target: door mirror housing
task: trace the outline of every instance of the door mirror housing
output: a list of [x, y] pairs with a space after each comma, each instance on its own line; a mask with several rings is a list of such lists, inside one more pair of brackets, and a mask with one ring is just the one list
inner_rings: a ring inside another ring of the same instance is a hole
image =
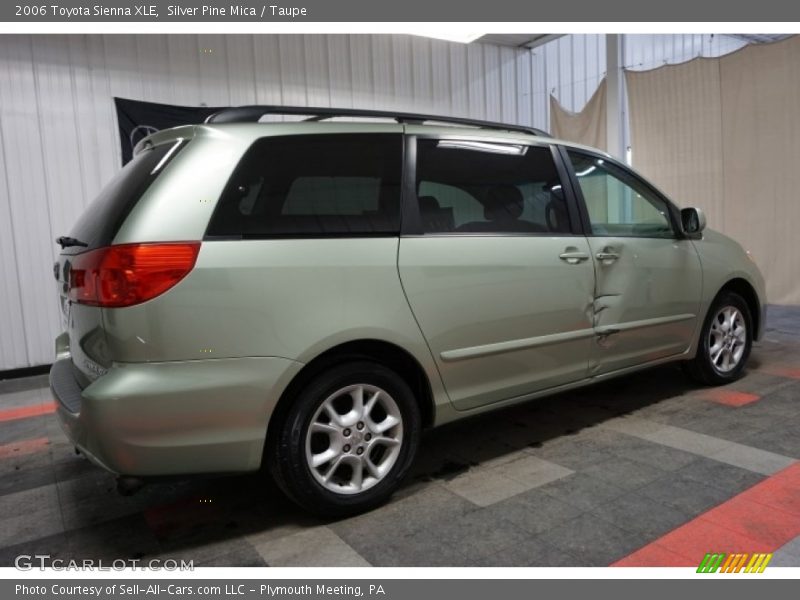
[[685, 208], [681, 210], [681, 223], [684, 234], [691, 236], [699, 236], [706, 227], [706, 217], [701, 209], [690, 207], [692, 208]]

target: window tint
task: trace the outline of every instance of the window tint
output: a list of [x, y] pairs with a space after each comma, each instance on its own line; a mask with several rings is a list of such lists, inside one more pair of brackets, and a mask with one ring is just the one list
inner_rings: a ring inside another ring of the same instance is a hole
[[601, 236], [674, 237], [666, 203], [630, 173], [598, 157], [570, 151], [568, 153], [578, 179], [588, 213], [593, 235]]
[[336, 134], [261, 138], [248, 150], [226, 186], [208, 230], [209, 235], [256, 237], [273, 236], [395, 234], [399, 232], [402, 141], [400, 134]]
[[[88, 249], [110, 245], [125, 220], [148, 188], [163, 171], [167, 161], [171, 161], [182, 147], [175, 147], [175, 143], [167, 143], [140, 152], [123, 167], [84, 211], [68, 235], [88, 244]], [[84, 247], [74, 247], [73, 251], [85, 251]]]
[[423, 231], [427, 233], [455, 232], [522, 233], [569, 233], [570, 227], [565, 199], [550, 148], [471, 141], [419, 139], [417, 151], [417, 194]]

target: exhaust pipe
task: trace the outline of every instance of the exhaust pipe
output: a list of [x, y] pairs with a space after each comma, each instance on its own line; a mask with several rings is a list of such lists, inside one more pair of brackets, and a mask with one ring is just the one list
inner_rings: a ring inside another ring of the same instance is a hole
[[140, 478], [128, 476], [121, 476], [117, 478], [117, 490], [120, 495], [125, 496], [131, 496], [138, 492], [146, 483]]

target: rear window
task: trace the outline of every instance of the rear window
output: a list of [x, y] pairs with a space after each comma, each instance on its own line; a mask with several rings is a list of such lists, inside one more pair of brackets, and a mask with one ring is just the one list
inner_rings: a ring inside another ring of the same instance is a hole
[[390, 235], [399, 233], [402, 142], [400, 134], [327, 134], [262, 138], [254, 143], [245, 154], [225, 188], [207, 232], [209, 236], [253, 238], [274, 237], [320, 236]]
[[[110, 245], [125, 220], [144, 193], [164, 169], [166, 165], [178, 152], [177, 144], [168, 143], [142, 151], [133, 158], [103, 189], [84, 211], [70, 232], [70, 236], [88, 244], [89, 249]], [[66, 251], [79, 252], [87, 248], [75, 247]]]

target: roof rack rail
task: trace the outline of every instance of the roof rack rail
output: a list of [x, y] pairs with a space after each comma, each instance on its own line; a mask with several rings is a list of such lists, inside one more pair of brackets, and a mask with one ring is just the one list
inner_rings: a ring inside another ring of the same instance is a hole
[[420, 124], [426, 122], [436, 122], [474, 127], [484, 129], [494, 129], [525, 133], [543, 137], [551, 137], [548, 133], [532, 127], [458, 117], [365, 109], [296, 106], [255, 105], [226, 108], [211, 115], [204, 122], [217, 124], [228, 123], [256, 123], [266, 114], [285, 115], [304, 115], [309, 117], [304, 121], [319, 121], [340, 117], [383, 118], [394, 120], [399, 123]]

